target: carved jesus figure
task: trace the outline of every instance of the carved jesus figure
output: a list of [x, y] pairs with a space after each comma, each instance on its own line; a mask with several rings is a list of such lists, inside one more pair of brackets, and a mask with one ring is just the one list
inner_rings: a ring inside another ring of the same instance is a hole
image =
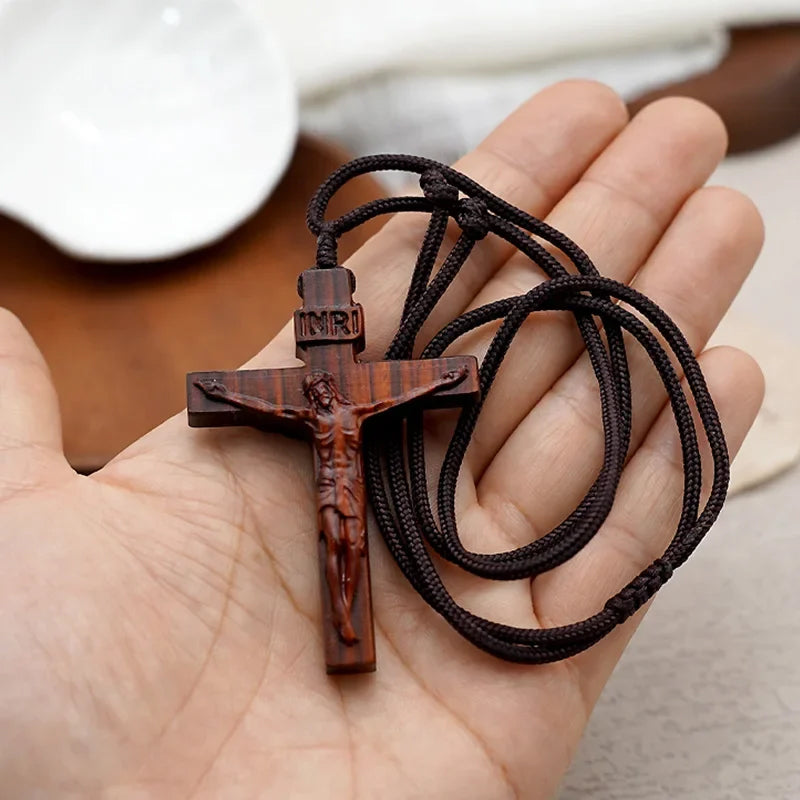
[[332, 374], [321, 370], [311, 370], [301, 384], [309, 407], [280, 406], [260, 398], [232, 392], [218, 379], [200, 380], [195, 383], [207, 397], [271, 417], [276, 416], [304, 421], [312, 429], [317, 477], [318, 527], [326, 546], [326, 578], [334, 624], [341, 640], [350, 646], [358, 641], [351, 619], [351, 612], [360, 571], [361, 558], [366, 554], [366, 496], [361, 449], [361, 427], [365, 418], [395, 406], [459, 384], [468, 373], [465, 367], [444, 373], [428, 384], [415, 387], [402, 394], [362, 404], [353, 403], [341, 393]]

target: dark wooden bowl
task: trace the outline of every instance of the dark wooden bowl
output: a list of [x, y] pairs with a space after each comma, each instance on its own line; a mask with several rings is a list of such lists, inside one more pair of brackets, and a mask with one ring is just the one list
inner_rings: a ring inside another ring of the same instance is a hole
[[794, 135], [800, 130], [800, 25], [773, 26], [732, 30], [730, 52], [719, 66], [711, 72], [645, 94], [630, 104], [633, 113], [652, 100], [669, 95], [689, 96], [701, 100], [716, 109], [726, 123], [730, 139], [729, 152], [742, 152], [762, 148]]

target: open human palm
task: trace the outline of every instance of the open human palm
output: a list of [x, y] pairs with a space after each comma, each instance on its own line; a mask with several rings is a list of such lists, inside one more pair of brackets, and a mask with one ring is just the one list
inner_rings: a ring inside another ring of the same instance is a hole
[[[0, 636], [0, 782], [7, 797], [212, 798], [545, 798], [554, 795], [595, 702], [643, 612], [578, 657], [545, 666], [521, 666], [494, 659], [466, 643], [413, 592], [375, 534], [371, 546], [378, 672], [368, 676], [328, 677], [322, 655], [314, 484], [307, 444], [250, 430], [189, 430], [183, 414], [169, 420], [91, 477], [75, 475], [63, 459], [57, 401], [42, 357], [11, 314], [0, 317]], [[635, 285], [672, 315], [698, 354], [734, 454], [759, 408], [764, 385], [752, 359], [730, 347], [701, 351], [751, 268], [763, 240], [760, 218], [750, 201], [730, 189], [702, 187], [725, 151], [725, 131], [713, 112], [692, 100], [661, 100], [628, 122], [623, 103], [604, 86], [570, 81], [537, 94], [456, 166], [489, 189], [563, 231], [585, 249], [603, 274]], [[457, 488], [460, 532], [467, 547], [487, 552], [517, 547], [553, 529], [579, 503], [601, 466], [603, 441], [596, 382], [572, 316], [553, 312], [532, 317], [519, 332], [486, 403]], [[585, 618], [667, 547], [680, 512], [682, 471], [677, 433], [657, 374], [639, 348], [630, 347], [634, 413], [631, 453], [611, 515], [593, 540], [571, 561], [531, 581], [493, 583], [440, 567], [457, 601], [494, 620], [525, 626], [554, 626]], [[379, 358], [395, 329], [425, 220], [397, 218], [350, 259], [367, 319], [367, 358]], [[471, 306], [525, 291], [544, 278], [527, 260], [490, 236], [479, 244], [435, 312], [430, 332]], [[292, 363], [293, 343], [288, 326], [248, 366], [283, 366]], [[433, 454], [445, 448], [447, 423], [432, 415], [428, 439]], [[492, 332], [475, 331], [458, 349], [482, 356]], [[158, 391], [158, 386], [132, 386], [131, 391]]]

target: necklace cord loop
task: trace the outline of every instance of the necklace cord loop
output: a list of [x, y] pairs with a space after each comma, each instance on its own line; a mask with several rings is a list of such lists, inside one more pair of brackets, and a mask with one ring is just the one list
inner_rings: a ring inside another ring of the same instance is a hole
[[[494, 321], [500, 324], [480, 365], [481, 399], [461, 412], [439, 472], [435, 511], [429, 495], [421, 411], [385, 423], [378, 436], [367, 436], [365, 470], [371, 505], [388, 548], [411, 585], [459, 633], [481, 649], [503, 659], [523, 663], [546, 663], [566, 658], [589, 648], [638, 611], [689, 557], [721, 512], [729, 481], [729, 457], [718, 415], [693, 351], [676, 325], [652, 300], [628, 286], [602, 276], [582, 249], [561, 232], [501, 199], [453, 168], [419, 156], [384, 154], [355, 159], [334, 171], [311, 198], [306, 223], [317, 239], [317, 267], [337, 267], [337, 237], [374, 217], [406, 211], [430, 214], [405, 301], [399, 327], [386, 353], [386, 359], [410, 358], [423, 324], [465, 263], [477, 241], [492, 233], [510, 243], [546, 273], [548, 279], [524, 294], [495, 301], [459, 315], [438, 332], [423, 348], [421, 358], [435, 358], [467, 332]], [[575, 510], [553, 530], [531, 543], [507, 552], [488, 554], [467, 551], [459, 537], [455, 512], [455, 493], [459, 471], [485, 399], [515, 335], [531, 313], [557, 310], [573, 314], [599, 385], [605, 452], [597, 478]], [[623, 331], [627, 331], [649, 355], [665, 388], [678, 429], [684, 469], [684, 490], [680, 517], [667, 550], [604, 604], [595, 615], [573, 623], [549, 628], [520, 628], [487, 620], [458, 605], [445, 587], [429, 551], [475, 575], [496, 580], [531, 579], [568, 561], [592, 539], [608, 517], [624, 468], [631, 438], [631, 385]], [[333, 220], [324, 220], [330, 198], [347, 182], [364, 173], [390, 170], [418, 173], [422, 196], [390, 197], [366, 203]], [[710, 450], [714, 470], [709, 492], [702, 509], [703, 473], [695, 420], [672, 359], [680, 365]], [[461, 234], [434, 274], [450, 218], [460, 226]], [[557, 248], [571, 264], [570, 271], [537, 240]], [[602, 321], [603, 336], [595, 321]]]

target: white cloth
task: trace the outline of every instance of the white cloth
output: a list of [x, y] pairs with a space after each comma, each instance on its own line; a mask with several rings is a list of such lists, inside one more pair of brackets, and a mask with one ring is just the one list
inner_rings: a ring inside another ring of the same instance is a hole
[[[593, 78], [609, 85], [624, 97], [629, 98], [649, 89], [667, 84], [713, 68], [726, 52], [727, 37], [720, 33], [700, 37], [697, 41], [605, 56], [596, 55], [500, 70], [421, 73], [388, 72], [315, 96], [306, 98], [301, 107], [301, 125], [306, 131], [338, 142], [355, 155], [373, 152], [410, 152], [450, 162], [474, 147], [501, 120], [533, 94], [551, 84], [567, 78]], [[390, 173], [382, 177], [391, 182], [393, 177]]]
[[733, 24], [800, 19], [800, 0], [585, 0], [336, 0], [327, 4], [316, 0], [243, 0], [278, 36], [295, 76], [302, 101], [301, 125], [307, 131], [337, 141], [356, 156], [369, 152], [412, 152], [448, 161], [474, 146], [493, 126], [538, 89], [567, 77], [589, 77], [604, 81], [627, 98], [714, 68], [726, 53], [726, 29]]
[[623, 49], [653, 47], [693, 41], [734, 24], [800, 18], [799, 0], [586, 0], [360, 0], [334, 0], [325, 4], [317, 0], [244, 0], [265, 17], [283, 44], [303, 96], [307, 97], [378, 72], [390, 70], [426, 70], [447, 71], [518, 66], [598, 53], [614, 54]]

